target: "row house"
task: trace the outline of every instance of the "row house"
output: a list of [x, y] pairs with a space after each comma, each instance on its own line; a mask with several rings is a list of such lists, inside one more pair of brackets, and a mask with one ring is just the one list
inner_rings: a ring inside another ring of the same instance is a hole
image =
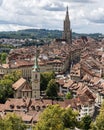
[[[4, 64], [0, 66], [0, 74], [4, 73], [5, 74], [11, 72], [13, 70], [20, 70], [22, 71], [22, 75], [23, 77], [28, 79], [29, 77], [30, 79], [31, 74], [32, 66], [34, 62], [35, 50], [37, 49], [34, 47], [30, 47], [28, 48], [24, 48], [12, 50], [11, 51], [8, 57], [7, 58], [7, 64], [4, 65]], [[66, 48], [65, 45], [61, 46], [65, 48], [61, 48], [58, 49], [53, 47], [54, 48], [50, 49], [51, 47], [52, 46], [47, 46], [47, 48], [46, 50], [43, 46], [44, 50], [40, 47], [38, 47], [40, 57], [39, 55], [39, 58], [41, 72], [48, 71], [55, 71], [57, 75], [59, 73], [64, 73], [69, 67], [69, 61], [70, 61], [68, 53], [69, 53], [68, 50], [66, 51], [64, 51], [68, 48]], [[64, 50], [62, 49], [66, 49]], [[7, 66], [9, 67], [6, 67]]]
[[[22, 77], [27, 78], [25, 79], [30, 79], [31, 77], [32, 68], [34, 64], [34, 62], [33, 61], [29, 62], [31, 61], [17, 60], [15, 62], [1, 65], [0, 68], [0, 72], [1, 78], [3, 74], [4, 75], [8, 73], [11, 73], [13, 71], [18, 70], [22, 72]], [[53, 69], [52, 65], [45, 63], [39, 63], [40, 69], [41, 72], [52, 71], [53, 71]]]
[[78, 111], [79, 113], [78, 117], [77, 118], [80, 122], [81, 118], [85, 116], [86, 115], [91, 115], [89, 116], [93, 117], [95, 110], [95, 98], [92, 98], [91, 96], [91, 98], [85, 94], [80, 96], [79, 96], [76, 98], [71, 99], [67, 101], [66, 100], [67, 104], [69, 104], [68, 108], [69, 107], [70, 107], [74, 110]]
[[23, 98], [15, 99], [10, 98], [4, 103], [6, 104], [0, 104], [0, 116], [2, 117], [9, 113], [15, 113], [22, 118], [22, 119], [25, 123], [30, 125], [30, 126], [38, 122], [40, 114], [42, 113], [45, 108], [48, 108], [46, 107], [50, 105], [54, 105], [56, 104], [63, 108], [67, 108], [71, 107], [74, 111], [75, 110], [79, 112], [78, 120], [79, 120], [84, 116], [87, 114], [91, 115], [92, 116], [94, 112], [94, 98], [89, 96], [86, 94], [80, 96], [79, 97], [68, 100], [60, 101], [46, 99], [42, 99], [42, 98], [37, 100], [32, 98], [25, 98], [27, 97]]

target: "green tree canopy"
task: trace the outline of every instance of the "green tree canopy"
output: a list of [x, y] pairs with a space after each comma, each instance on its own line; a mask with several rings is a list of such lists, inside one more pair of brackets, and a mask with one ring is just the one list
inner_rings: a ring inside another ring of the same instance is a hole
[[52, 72], [45, 72], [41, 73], [41, 78], [40, 82], [41, 80], [40, 86], [42, 91], [46, 90], [48, 84], [51, 79], [55, 79], [55, 74], [52, 70]]
[[64, 125], [65, 128], [69, 128], [73, 129], [73, 128], [77, 127], [78, 123], [76, 116], [77, 117], [78, 116], [78, 112], [76, 111], [74, 111], [70, 108], [67, 109], [63, 111], [65, 112], [62, 113], [62, 117]]
[[0, 130], [26, 130], [26, 125], [25, 125], [20, 117], [13, 113], [11, 115], [10, 113], [8, 114], [2, 119], [0, 119]]
[[1, 63], [6, 63], [7, 53], [4, 53], [4, 52], [0, 54], [0, 59]]
[[12, 84], [18, 80], [21, 76], [21, 71], [14, 71], [11, 73], [7, 73], [9, 74], [4, 75], [3, 79], [0, 80], [0, 102], [3, 103], [8, 99], [6, 98], [10, 98], [13, 97], [14, 92], [12, 88]]
[[66, 92], [65, 98], [67, 99], [71, 99], [72, 97], [71, 93], [69, 91], [67, 94]]
[[13, 81], [9, 79], [4, 79], [6, 80], [3, 79], [1, 80], [0, 81], [0, 102], [3, 103], [8, 99], [6, 98], [13, 97], [13, 91], [12, 87]]
[[20, 70], [16, 70], [12, 72], [5, 75], [4, 75], [3, 79], [9, 79], [13, 81], [14, 82], [15, 82], [22, 76], [22, 72]]
[[96, 122], [93, 122], [91, 126], [92, 126], [91, 130], [104, 130], [104, 102], [101, 107], [100, 112], [95, 121]]
[[58, 85], [55, 80], [56, 79], [51, 79], [48, 84], [46, 91], [46, 95], [49, 97], [53, 98], [58, 96], [57, 91], [58, 93]]
[[68, 127], [68, 129], [69, 130], [69, 128], [75, 128], [76, 124], [77, 124], [77, 120], [76, 119], [77, 113], [71, 110], [73, 109], [70, 108], [66, 109], [62, 108], [58, 105], [51, 105], [47, 107], [43, 112], [40, 117], [40, 119], [38, 123], [37, 123], [35, 128], [33, 129], [36, 130], [67, 130]]
[[92, 117], [91, 119], [90, 115], [86, 115], [82, 118], [81, 122], [82, 126], [81, 126], [83, 130], [89, 130], [90, 128], [91, 123], [92, 121]]
[[64, 130], [64, 125], [62, 120], [62, 116], [61, 113], [63, 112], [63, 108], [62, 110], [58, 105], [51, 105], [47, 107], [44, 111], [40, 117], [40, 119], [38, 123], [37, 122], [36, 126], [34, 130]]

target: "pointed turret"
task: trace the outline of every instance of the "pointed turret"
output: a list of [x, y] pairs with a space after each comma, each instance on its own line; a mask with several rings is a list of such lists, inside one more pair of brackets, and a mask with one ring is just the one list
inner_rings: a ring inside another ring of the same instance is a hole
[[38, 71], [39, 73], [40, 69], [38, 63], [38, 51], [36, 46], [36, 49], [35, 60], [33, 68], [33, 71]]

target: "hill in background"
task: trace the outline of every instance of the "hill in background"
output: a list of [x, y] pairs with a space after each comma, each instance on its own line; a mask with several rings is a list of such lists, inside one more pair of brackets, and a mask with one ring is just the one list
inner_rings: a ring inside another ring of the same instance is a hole
[[[58, 30], [54, 30], [40, 29], [27, 29], [23, 30], [15, 31], [4, 32], [0, 32], [0, 38], [8, 38], [23, 39], [27, 38], [38, 39], [50, 39], [61, 38], [62, 36], [62, 31]], [[100, 37], [104, 37], [104, 35], [100, 34], [102, 33], [87, 34], [83, 34], [83, 33], [81, 34], [73, 32], [72, 35], [73, 39], [76, 38], [83, 36], [87, 36], [88, 38], [88, 36], [94, 38], [94, 39], [98, 39]]]

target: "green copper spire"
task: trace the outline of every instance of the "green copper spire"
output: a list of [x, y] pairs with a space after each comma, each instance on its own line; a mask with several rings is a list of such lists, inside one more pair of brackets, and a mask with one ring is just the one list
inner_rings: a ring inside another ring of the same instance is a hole
[[40, 71], [38, 63], [38, 53], [37, 48], [36, 46], [36, 51], [35, 58], [35, 62], [33, 67], [33, 71]]

